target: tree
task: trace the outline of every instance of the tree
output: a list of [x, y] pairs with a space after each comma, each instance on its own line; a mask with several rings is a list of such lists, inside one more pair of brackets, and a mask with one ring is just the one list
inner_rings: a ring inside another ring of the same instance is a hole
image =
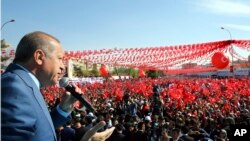
[[152, 70], [150, 70], [146, 72], [147, 76], [153, 78], [157, 78], [164, 75], [164, 72], [162, 71]]
[[138, 78], [138, 70], [137, 70], [133, 68], [129, 68], [129, 76], [132, 76], [134, 78]]
[[97, 64], [93, 64], [93, 67], [90, 73], [91, 75], [95, 77], [99, 76], [99, 72], [97, 66]]
[[84, 68], [82, 63], [75, 63], [77, 64], [73, 64], [73, 76], [76, 77], [87, 77], [91, 74], [90, 73], [87, 69]]
[[9, 48], [11, 45], [6, 42], [5, 39], [2, 39], [1, 42], [1, 50], [4, 49]]
[[128, 75], [128, 68], [124, 67], [121, 67], [115, 66], [114, 69], [111, 74], [120, 76], [123, 75]]
[[[7, 43], [3, 38], [1, 41], [1, 51], [3, 54], [3, 51], [7, 48], [11, 47], [11, 45]], [[1, 54], [1, 62], [4, 62], [9, 60], [10, 58], [10, 56]], [[5, 64], [1, 63], [1, 68], [5, 68], [7, 64], [3, 65]]]

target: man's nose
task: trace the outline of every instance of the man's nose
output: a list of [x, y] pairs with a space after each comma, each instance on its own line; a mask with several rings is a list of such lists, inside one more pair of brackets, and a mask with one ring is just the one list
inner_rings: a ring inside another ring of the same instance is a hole
[[66, 68], [63, 64], [60, 68], [62, 74], [65, 74], [66, 72]]

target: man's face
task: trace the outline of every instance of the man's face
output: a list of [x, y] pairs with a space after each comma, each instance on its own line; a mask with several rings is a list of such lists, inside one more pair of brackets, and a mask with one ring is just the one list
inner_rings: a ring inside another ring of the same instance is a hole
[[44, 86], [48, 86], [53, 85], [58, 83], [60, 78], [61, 78], [64, 72], [65, 67], [63, 63], [63, 60], [64, 52], [61, 46], [58, 42], [54, 41], [51, 41], [51, 45], [54, 46], [54, 50], [46, 55], [46, 58], [42, 66], [42, 70], [43, 72], [41, 77], [40, 75], [41, 85]]

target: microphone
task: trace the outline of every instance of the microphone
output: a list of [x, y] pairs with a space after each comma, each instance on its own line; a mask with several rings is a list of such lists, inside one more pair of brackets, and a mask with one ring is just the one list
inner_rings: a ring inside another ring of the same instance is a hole
[[75, 87], [71, 85], [68, 81], [68, 78], [64, 77], [60, 79], [59, 83], [60, 87], [64, 87], [66, 90], [67, 91], [69, 92], [78, 100], [88, 109], [92, 112], [95, 113], [97, 113], [94, 107], [80, 94], [75, 91]]

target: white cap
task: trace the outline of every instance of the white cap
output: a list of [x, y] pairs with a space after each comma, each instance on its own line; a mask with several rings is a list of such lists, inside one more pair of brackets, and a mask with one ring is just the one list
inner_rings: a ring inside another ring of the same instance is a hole
[[94, 117], [94, 114], [92, 112], [88, 112], [90, 113], [86, 116]]
[[108, 102], [106, 106], [108, 107], [111, 107], [111, 104], [109, 103]]
[[151, 121], [151, 117], [150, 116], [146, 116], [145, 119], [147, 121]]

